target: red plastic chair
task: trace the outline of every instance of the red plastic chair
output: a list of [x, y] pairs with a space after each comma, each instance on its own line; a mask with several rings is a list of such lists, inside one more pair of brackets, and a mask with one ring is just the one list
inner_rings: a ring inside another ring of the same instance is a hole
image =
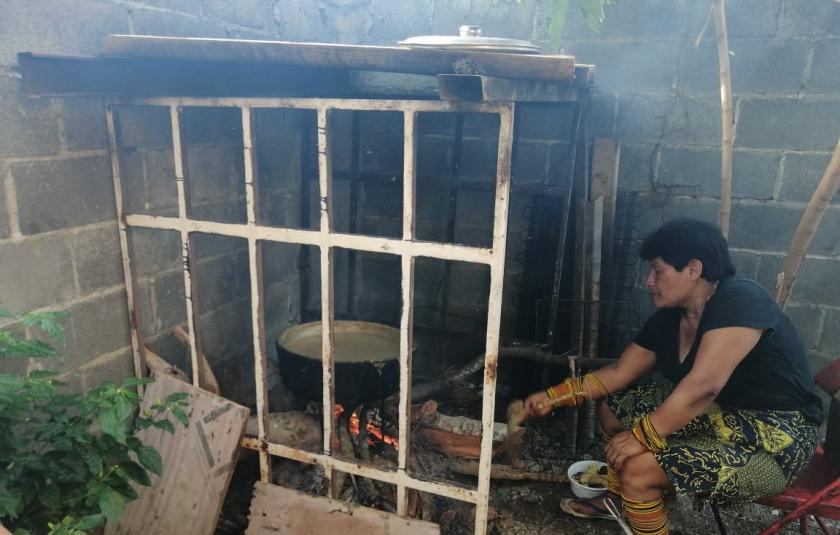
[[[813, 458], [790, 486], [777, 496], [758, 499], [759, 503], [789, 512], [759, 534], [766, 535], [779, 533], [788, 523], [799, 520], [801, 534], [807, 534], [809, 529], [808, 517], [812, 516], [825, 534], [831, 533], [822, 518], [840, 520], [840, 471], [837, 467], [838, 457], [834, 455], [838, 448], [837, 439], [840, 439], [840, 430], [836, 424], [840, 419], [840, 402], [832, 397], [827, 429], [826, 447], [818, 446]], [[840, 358], [822, 369], [815, 377], [815, 383], [832, 396], [840, 389]]]

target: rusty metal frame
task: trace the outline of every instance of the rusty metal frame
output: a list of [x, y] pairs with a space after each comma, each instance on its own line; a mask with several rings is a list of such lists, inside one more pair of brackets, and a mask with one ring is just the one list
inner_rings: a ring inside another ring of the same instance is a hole
[[[243, 439], [242, 446], [259, 451], [261, 481], [270, 482], [271, 455], [322, 466], [329, 482], [337, 470], [397, 485], [398, 515], [407, 514], [408, 488], [476, 504], [475, 534], [484, 535], [487, 530], [494, 413], [509, 200], [515, 102], [454, 102], [403, 100], [356, 100], [304, 98], [201, 98], [155, 97], [110, 100], [106, 109], [122, 256], [131, 318], [137, 318], [129, 227], [178, 231], [182, 242], [187, 311], [194, 384], [198, 385], [198, 328], [191, 234], [197, 232], [243, 238], [248, 241], [258, 422], [258, 436]], [[477, 488], [472, 488], [454, 483], [419, 479], [408, 474], [410, 417], [414, 266], [417, 256], [484, 264], [490, 267], [490, 283], [485, 354], [481, 450]], [[399, 439], [400, 446], [397, 469], [391, 470], [343, 460], [331, 456], [334, 432], [334, 344], [333, 251], [335, 247], [397, 255], [401, 257], [402, 274], [401, 289]], [[321, 284], [323, 339], [323, 453], [314, 453], [270, 442], [267, 438], [266, 344], [262, 297], [261, 245], [263, 241], [319, 246], [321, 253]], [[492, 247], [486, 248], [415, 240], [415, 219], [417, 114], [423, 112], [494, 113], [500, 117]], [[332, 232], [332, 184], [330, 119], [332, 110], [398, 111], [404, 114], [403, 236], [399, 239]], [[259, 226], [255, 135], [253, 129], [254, 108], [308, 109], [317, 111], [318, 160], [320, 193], [320, 229], [314, 230]], [[247, 222], [242, 225], [190, 219], [188, 212], [189, 198], [180, 116], [184, 107], [232, 107], [241, 109], [242, 119]], [[168, 107], [170, 111], [179, 209], [177, 218], [124, 213], [117, 108], [126, 105], [151, 105]], [[144, 358], [137, 322], [132, 321], [132, 346], [138, 376], [144, 369]]]

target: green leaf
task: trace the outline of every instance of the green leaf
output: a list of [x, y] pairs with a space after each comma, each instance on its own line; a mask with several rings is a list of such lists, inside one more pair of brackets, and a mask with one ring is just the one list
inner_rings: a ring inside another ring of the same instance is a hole
[[116, 523], [122, 514], [126, 501], [124, 497], [120, 494], [111, 490], [106, 490], [100, 494], [98, 502], [99, 507], [102, 513], [109, 522]]
[[99, 422], [103, 432], [121, 444], [125, 444], [127, 435], [125, 426], [123, 422], [117, 415], [116, 410], [104, 410], [99, 417]]
[[150, 384], [154, 382], [154, 380], [150, 378], [140, 378], [132, 377], [124, 380], [121, 386], [124, 388], [136, 386], [141, 385], [146, 385]]
[[151, 482], [147, 472], [142, 466], [132, 461], [126, 461], [119, 464], [118, 467], [130, 478], [140, 484], [146, 486], [151, 486]]
[[87, 455], [85, 460], [90, 471], [94, 474], [98, 475], [103, 472], [103, 459], [97, 452], [92, 452]]
[[117, 397], [114, 401], [114, 409], [116, 413], [117, 419], [121, 422], [125, 421], [134, 411], [134, 406], [130, 400], [124, 397]]
[[184, 427], [189, 427], [189, 418], [186, 413], [182, 408], [173, 408], [171, 411], [172, 413], [179, 421]]
[[154, 427], [161, 429], [170, 433], [174, 435], [175, 431], [174, 425], [170, 421], [166, 420], [158, 420], [153, 423]]
[[140, 464], [149, 471], [157, 475], [161, 475], [163, 466], [162, 459], [159, 453], [152, 447], [144, 445], [137, 453]]
[[137, 438], [132, 436], [127, 438], [126, 441], [127, 446], [133, 451], [138, 452], [144, 447], [143, 443]]
[[20, 497], [14, 495], [2, 484], [0, 484], [0, 518], [5, 517], [15, 518], [17, 509], [20, 503]]
[[551, 17], [551, 21], [548, 28], [549, 39], [552, 44], [556, 46], [560, 43], [565, 25], [566, 17], [568, 6], [568, 0], [554, 0]]
[[59, 490], [56, 485], [50, 484], [38, 492], [38, 501], [49, 510], [56, 510], [60, 508], [61, 504], [61, 498]]
[[91, 515], [88, 515], [81, 518], [76, 522], [74, 523], [72, 527], [78, 530], [83, 531], [88, 531], [105, 523], [105, 516], [102, 514], [95, 514]]
[[57, 372], [49, 370], [36, 370], [29, 373], [28, 377], [31, 379], [46, 379], [60, 375]]
[[186, 401], [189, 397], [189, 393], [185, 392], [176, 392], [167, 396], [165, 399], [166, 404], [171, 404], [183, 401]]

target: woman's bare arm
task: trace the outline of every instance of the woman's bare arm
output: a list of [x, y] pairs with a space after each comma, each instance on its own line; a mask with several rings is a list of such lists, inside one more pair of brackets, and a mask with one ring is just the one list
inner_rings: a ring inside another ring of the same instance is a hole
[[660, 436], [664, 437], [682, 428], [695, 417], [702, 413], [721, 391], [728, 381], [735, 368], [757, 344], [763, 330], [744, 327], [727, 327], [708, 331], [703, 336], [692, 369], [657, 410], [651, 414], [651, 421]]
[[[656, 363], [656, 357], [654, 353], [635, 343], [630, 343], [622, 353], [616, 363], [601, 368], [592, 373], [603, 383], [608, 392], [611, 393], [622, 390], [652, 371]], [[603, 396], [592, 386], [586, 383], [591, 399], [598, 399]]]

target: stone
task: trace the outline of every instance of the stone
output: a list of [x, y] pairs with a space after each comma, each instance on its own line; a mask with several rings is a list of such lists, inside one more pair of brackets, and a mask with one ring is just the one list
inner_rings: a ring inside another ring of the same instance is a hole
[[65, 369], [72, 369], [83, 365], [103, 354], [113, 352], [130, 344], [129, 325], [125, 291], [122, 290], [94, 298], [74, 306], [70, 309], [71, 333], [68, 338]]
[[44, 238], [28, 239], [18, 242], [10, 242], [0, 243], [0, 294], [3, 308], [15, 311], [26, 311], [65, 301], [76, 295], [71, 256], [66, 235], [56, 235]]
[[[831, 154], [789, 153], [784, 157], [784, 162], [780, 195], [780, 199], [788, 201], [808, 202], [815, 191], [827, 168], [831, 158]], [[832, 198], [832, 203], [840, 203], [840, 191]]]
[[[720, 151], [716, 149], [678, 149], [663, 149], [657, 176], [658, 186], [666, 186], [674, 193], [696, 194], [713, 197], [720, 197], [720, 178], [721, 172]], [[766, 200], [772, 198], [779, 163], [781, 159], [781, 155], [741, 151], [733, 153], [732, 196], [738, 198], [749, 198], [759, 200]]]
[[[16, 54], [23, 51], [44, 54], [80, 55], [93, 55], [97, 53], [108, 34], [130, 34], [126, 7], [102, 0], [40, 0], [36, 2], [25, 0], [6, 0], [3, 4], [3, 12], [0, 18], [0, 64], [11, 66], [16, 63]], [[62, 24], [60, 29], [55, 25], [59, 20]]]
[[[804, 207], [791, 207], [774, 204], [735, 204], [732, 209], [730, 243], [734, 247], [764, 251], [787, 252], [794, 233], [801, 219]], [[808, 250], [809, 254], [835, 254], [840, 244], [840, 237], [836, 230], [840, 224], [840, 212], [826, 212], [820, 226]]]
[[[825, 40], [815, 44], [813, 62], [811, 70], [811, 79], [807, 85], [808, 91], [835, 94], [840, 86], [840, 62], [837, 61], [840, 56], [840, 40]], [[840, 19], [840, 9], [836, 8], [838, 13], [837, 16], [838, 22]], [[840, 21], [837, 27], [840, 28]]]
[[[60, 150], [59, 135], [59, 113], [57, 107], [49, 100], [28, 98], [24, 95], [21, 82], [0, 74], [0, 123], [3, 127], [0, 131], [0, 158], [10, 156], [35, 156], [55, 154]], [[0, 36], [4, 35], [2, 29], [3, 21], [0, 21]]]
[[115, 218], [114, 192], [109, 159], [105, 155], [80, 158], [13, 164], [11, 171], [16, 190], [21, 232], [26, 235], [74, 227]]
[[624, 41], [618, 42], [590, 42], [567, 43], [564, 48], [575, 57], [576, 62], [598, 65], [596, 78], [598, 87], [602, 91], [612, 93], [641, 92], [666, 92], [671, 89], [674, 79], [674, 66], [676, 62], [678, 50], [673, 44], [647, 41], [643, 42]]
[[64, 127], [64, 135], [66, 148], [71, 151], [80, 150], [93, 150], [109, 148], [106, 124], [106, 117], [103, 99], [98, 97], [77, 97], [72, 99], [65, 99], [60, 101], [61, 111]]
[[772, 148], [792, 150], [801, 149], [821, 151], [832, 151], [837, 141], [837, 124], [840, 124], [840, 101], [827, 101], [810, 99], [779, 98], [775, 99], [744, 99], [741, 104], [740, 116], [737, 127], [736, 147]]
[[125, 279], [123, 273], [122, 259], [117, 226], [115, 222], [103, 227], [82, 231], [74, 236], [72, 240], [72, 248], [80, 292], [84, 294], [92, 292], [98, 289], [125, 284]]

